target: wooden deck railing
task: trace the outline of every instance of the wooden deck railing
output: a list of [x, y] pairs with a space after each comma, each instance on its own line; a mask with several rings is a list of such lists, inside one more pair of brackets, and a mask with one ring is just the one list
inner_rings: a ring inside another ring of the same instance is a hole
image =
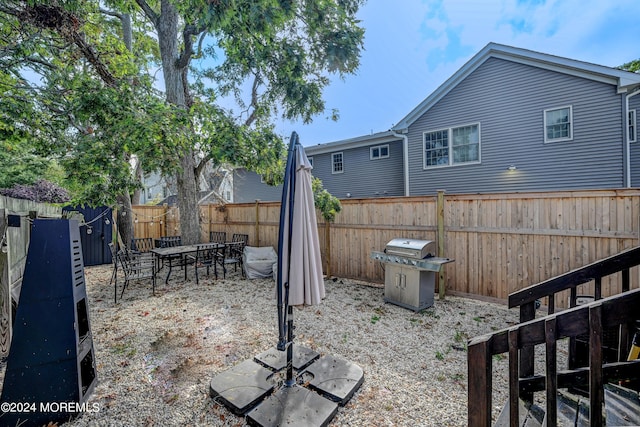
[[[511, 425], [517, 425], [519, 399], [531, 402], [535, 391], [546, 390], [547, 412], [548, 425], [555, 425], [557, 389], [572, 386], [588, 386], [591, 405], [591, 425], [601, 425], [601, 410], [603, 397], [603, 383], [612, 379], [639, 375], [640, 369], [638, 362], [624, 362], [629, 344], [629, 330], [639, 316], [637, 308], [640, 303], [640, 289], [629, 291], [629, 269], [640, 264], [640, 246], [591, 264], [514, 293], [509, 298], [509, 308], [520, 306], [520, 325], [471, 340], [469, 344], [468, 361], [469, 376], [468, 417], [470, 426], [491, 426], [492, 372], [492, 356], [507, 352], [509, 355], [509, 406]], [[616, 361], [605, 360], [603, 356], [603, 332], [615, 329], [620, 332], [617, 341], [618, 348]], [[602, 278], [617, 273], [621, 274], [621, 293], [605, 299], [600, 299]], [[569, 337], [569, 370], [557, 371], [557, 340]], [[577, 337], [588, 337], [588, 367], [575, 365], [575, 342]], [[577, 286], [594, 281], [594, 293], [595, 301], [584, 305], [576, 306]], [[534, 375], [534, 346], [545, 344], [546, 376]], [[555, 314], [555, 294], [570, 289], [570, 309]], [[548, 315], [535, 320], [535, 300], [548, 298]]]
[[[547, 298], [548, 315], [555, 312], [556, 295], [569, 289], [569, 307], [576, 307], [578, 295], [576, 290], [579, 286], [593, 281], [593, 296], [595, 300], [601, 299], [602, 291], [602, 278], [620, 273], [620, 293], [627, 292], [630, 288], [630, 268], [640, 264], [640, 246], [623, 251], [615, 255], [595, 262], [510, 294], [508, 300], [509, 308], [520, 307], [520, 323], [526, 322], [535, 318], [535, 306], [537, 301]], [[521, 353], [520, 376], [527, 377], [533, 374], [533, 348], [524, 348]], [[619, 350], [628, 348], [629, 338], [629, 328], [626, 324], [620, 327], [619, 334], [616, 338], [618, 349], [618, 361], [627, 354]], [[569, 360], [568, 367], [572, 369], [579, 367], [576, 338], [572, 337], [569, 343]], [[532, 397], [525, 394], [523, 399], [530, 401]]]

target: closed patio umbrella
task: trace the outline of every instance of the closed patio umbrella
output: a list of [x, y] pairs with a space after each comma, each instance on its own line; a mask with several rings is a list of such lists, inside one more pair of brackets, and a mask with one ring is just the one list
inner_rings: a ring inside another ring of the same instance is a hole
[[[311, 182], [311, 166], [298, 139], [297, 133], [293, 132], [290, 141], [285, 172], [280, 215], [276, 285], [279, 336], [276, 349], [270, 349], [214, 377], [210, 385], [210, 395], [221, 401], [237, 414], [247, 413], [248, 424], [266, 427], [287, 426], [326, 426], [335, 415], [339, 406], [344, 406], [364, 381], [363, 369], [338, 357], [320, 354], [303, 346], [295, 346], [295, 368], [299, 374], [305, 372], [305, 376], [294, 379], [293, 306], [318, 305], [325, 295], [320, 256], [316, 217]], [[285, 371], [286, 375], [281, 387], [274, 384], [274, 373]]]
[[279, 334], [278, 349], [282, 351], [287, 348], [287, 382], [290, 386], [293, 382], [292, 375], [293, 314], [292, 305], [318, 305], [325, 296], [316, 216], [311, 183], [311, 165], [298, 138], [297, 132], [292, 132], [285, 174], [281, 207], [278, 252], [278, 263], [277, 286]]

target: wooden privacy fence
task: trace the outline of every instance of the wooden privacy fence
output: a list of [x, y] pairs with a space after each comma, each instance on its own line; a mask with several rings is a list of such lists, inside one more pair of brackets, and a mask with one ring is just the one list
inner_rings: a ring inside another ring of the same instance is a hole
[[[441, 194], [442, 203], [439, 216], [438, 196], [405, 197], [370, 199], [344, 199], [335, 223], [326, 225], [319, 215], [319, 234], [325, 271], [335, 276], [378, 282], [384, 281], [383, 268], [379, 263], [370, 259], [370, 252], [382, 250], [391, 238], [402, 237], [439, 241], [445, 256], [456, 260], [445, 266], [447, 293], [506, 300], [509, 293], [640, 244], [640, 189], [613, 190], [459, 195]], [[209, 231], [226, 231], [228, 236], [234, 233], [248, 234], [250, 246], [277, 246], [279, 202], [256, 202], [252, 203], [201, 206], [202, 238], [206, 242]], [[176, 208], [136, 206], [134, 212], [138, 219], [135, 228], [136, 237], [156, 237], [179, 234], [179, 215]], [[620, 283], [614, 277], [602, 283], [603, 297], [619, 292]], [[631, 288], [640, 287], [639, 272], [634, 270], [631, 275]], [[566, 298], [557, 298], [556, 307], [566, 307]], [[582, 293], [592, 292], [590, 284], [585, 284]], [[438, 217], [443, 237], [438, 239]]]

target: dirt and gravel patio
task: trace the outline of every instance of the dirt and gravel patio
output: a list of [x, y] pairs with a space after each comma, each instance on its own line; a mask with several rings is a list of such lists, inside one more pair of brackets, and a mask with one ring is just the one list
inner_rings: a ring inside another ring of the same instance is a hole
[[[196, 285], [192, 272], [185, 283], [181, 272], [174, 273], [168, 285], [161, 274], [154, 297], [149, 283], [133, 283], [116, 305], [113, 301], [113, 287], [109, 285], [111, 265], [85, 268], [86, 283], [97, 370], [98, 384], [89, 402], [98, 404], [99, 411], [84, 414], [66, 426], [243, 426], [245, 422], [209, 396], [209, 381], [217, 374], [274, 346], [277, 340], [277, 321], [274, 280], [245, 280], [232, 271], [226, 280], [213, 278], [213, 274]], [[441, 301], [436, 297], [434, 306], [418, 313], [383, 302], [383, 285], [336, 278], [325, 280], [327, 296], [321, 305], [295, 310], [296, 342], [320, 353], [343, 357], [364, 369], [364, 383], [347, 405], [339, 410], [331, 426], [462, 426], [467, 424], [467, 339], [512, 325], [517, 322], [517, 312], [498, 304], [450, 296]], [[502, 375], [494, 381], [496, 415], [506, 400], [507, 376]], [[505, 374], [507, 366], [506, 359], [496, 358], [493, 368]], [[5, 363], [0, 366], [3, 376]]]

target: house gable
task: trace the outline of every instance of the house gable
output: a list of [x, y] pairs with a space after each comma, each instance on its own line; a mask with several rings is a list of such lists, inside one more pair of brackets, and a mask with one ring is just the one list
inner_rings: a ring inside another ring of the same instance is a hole
[[409, 126], [489, 59], [496, 58], [505, 60], [555, 72], [614, 85], [619, 93], [624, 93], [640, 84], [640, 75], [608, 67], [537, 52], [529, 50], [493, 43], [489, 43], [470, 60], [400, 121], [392, 130], [399, 132], [405, 132]]

